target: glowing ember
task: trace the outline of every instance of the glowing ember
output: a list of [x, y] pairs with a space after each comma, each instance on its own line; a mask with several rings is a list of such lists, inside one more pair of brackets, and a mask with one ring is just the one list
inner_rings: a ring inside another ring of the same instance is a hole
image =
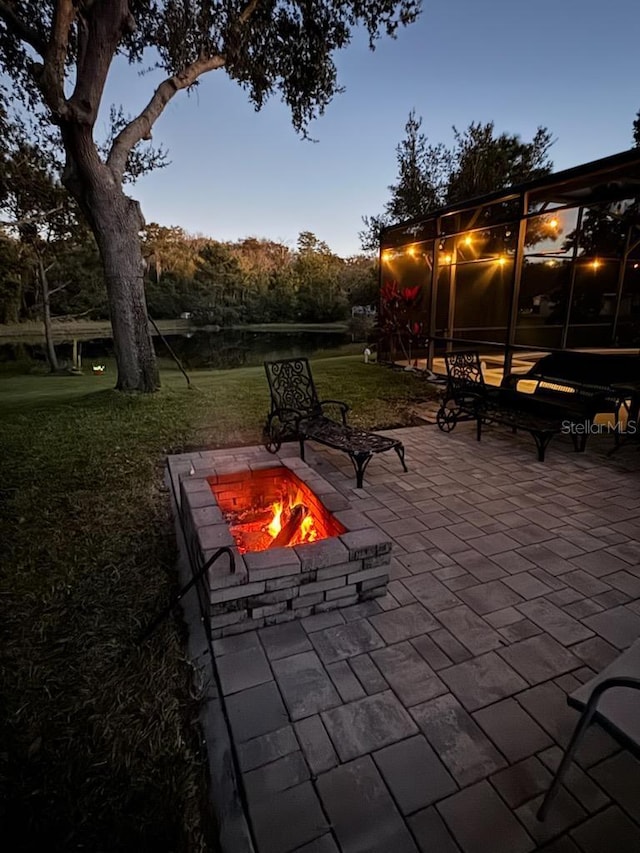
[[240, 552], [265, 550], [271, 547], [288, 547], [316, 541], [320, 536], [313, 514], [305, 505], [303, 495], [299, 489], [293, 498], [286, 496], [281, 500], [274, 501], [266, 511], [259, 509], [242, 513], [245, 518], [239, 519], [236, 514], [228, 514], [231, 532], [238, 545]]
[[345, 533], [345, 528], [326, 508], [306, 483], [285, 467], [280, 466], [275, 468], [261, 469], [254, 472], [239, 472], [237, 478], [226, 477], [219, 482], [210, 482], [210, 486], [223, 513], [240, 552], [252, 552], [311, 543]]

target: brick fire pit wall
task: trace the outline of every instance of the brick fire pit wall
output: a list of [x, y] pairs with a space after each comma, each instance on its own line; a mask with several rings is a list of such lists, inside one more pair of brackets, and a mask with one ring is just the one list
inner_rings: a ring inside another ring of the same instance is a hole
[[[181, 511], [191, 555], [197, 565], [203, 565], [219, 547], [232, 547], [236, 562], [235, 573], [230, 574], [228, 557], [222, 555], [208, 572], [208, 592], [213, 639], [324, 612], [385, 595], [391, 555], [391, 541], [364, 516], [349, 509], [349, 501], [314, 470], [297, 458], [272, 457], [271, 461], [248, 456], [233, 463], [225, 462], [183, 477], [181, 481]], [[251, 472], [281, 466], [289, 468], [311, 489], [319, 501], [345, 528], [346, 532], [338, 536], [298, 546], [239, 554], [210, 484], [230, 483]]]

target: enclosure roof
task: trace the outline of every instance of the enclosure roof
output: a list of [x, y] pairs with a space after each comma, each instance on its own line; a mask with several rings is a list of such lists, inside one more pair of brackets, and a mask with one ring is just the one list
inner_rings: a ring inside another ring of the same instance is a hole
[[397, 229], [404, 229], [414, 224], [471, 208], [476, 208], [490, 203], [510, 201], [528, 193], [530, 201], [582, 204], [633, 197], [640, 193], [640, 148], [634, 148], [617, 154], [545, 176], [532, 181], [516, 185], [488, 194], [439, 208], [423, 216], [414, 218], [382, 229], [381, 236]]

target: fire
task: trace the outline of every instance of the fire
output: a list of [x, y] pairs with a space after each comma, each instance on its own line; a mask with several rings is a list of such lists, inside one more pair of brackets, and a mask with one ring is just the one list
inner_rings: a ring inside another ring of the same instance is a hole
[[240, 553], [256, 552], [311, 543], [344, 533], [344, 527], [325, 508], [310, 489], [291, 472], [283, 468], [253, 473], [235, 482], [226, 481], [220, 484], [210, 484]]
[[283, 510], [283, 503], [280, 501], [276, 501], [273, 505], [274, 514], [272, 519], [267, 528], [268, 532], [272, 538], [275, 538], [282, 528], [281, 522], [281, 518]]
[[309, 513], [303, 520], [300, 527], [302, 541], [311, 542], [317, 538], [317, 533], [312, 516]]
[[[285, 506], [285, 501], [275, 501], [272, 505], [273, 517], [267, 527], [267, 532], [272, 539], [275, 539], [282, 530], [282, 523], [283, 515], [288, 516], [294, 507], [300, 506], [304, 506], [304, 496], [299, 489], [294, 498], [289, 498]], [[294, 535], [287, 544], [290, 546], [307, 542], [314, 542], [318, 537], [318, 532], [316, 528], [314, 519], [312, 514], [307, 510]]]

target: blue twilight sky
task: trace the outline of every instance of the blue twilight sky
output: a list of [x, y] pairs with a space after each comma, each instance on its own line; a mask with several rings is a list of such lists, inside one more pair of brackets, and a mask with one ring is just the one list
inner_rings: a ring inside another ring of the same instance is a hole
[[[301, 141], [293, 131], [286, 108], [274, 99], [256, 114], [242, 90], [219, 71], [204, 77], [195, 94], [179, 93], [156, 124], [154, 140], [167, 146], [172, 165], [141, 180], [130, 192], [141, 201], [146, 220], [177, 226], [221, 240], [235, 240], [249, 235], [279, 240], [294, 248], [298, 232], [310, 229], [342, 257], [358, 252], [362, 214], [380, 213], [396, 175], [395, 147], [402, 138], [410, 109], [423, 117], [423, 130], [432, 143], [452, 141], [452, 124], [463, 130], [471, 121], [495, 121], [496, 130], [517, 133], [529, 141], [539, 124], [547, 126], [557, 140], [551, 151], [556, 171], [631, 148], [633, 119], [640, 106], [640, 1], [630, 0], [424, 0], [419, 22], [400, 32], [396, 41], [383, 39], [374, 53], [360, 36], [338, 56], [339, 77], [346, 89], [309, 130], [318, 143]], [[138, 77], [124, 65], [113, 68], [105, 102], [122, 102], [127, 112], [136, 113], [149, 99], [156, 76]]]

